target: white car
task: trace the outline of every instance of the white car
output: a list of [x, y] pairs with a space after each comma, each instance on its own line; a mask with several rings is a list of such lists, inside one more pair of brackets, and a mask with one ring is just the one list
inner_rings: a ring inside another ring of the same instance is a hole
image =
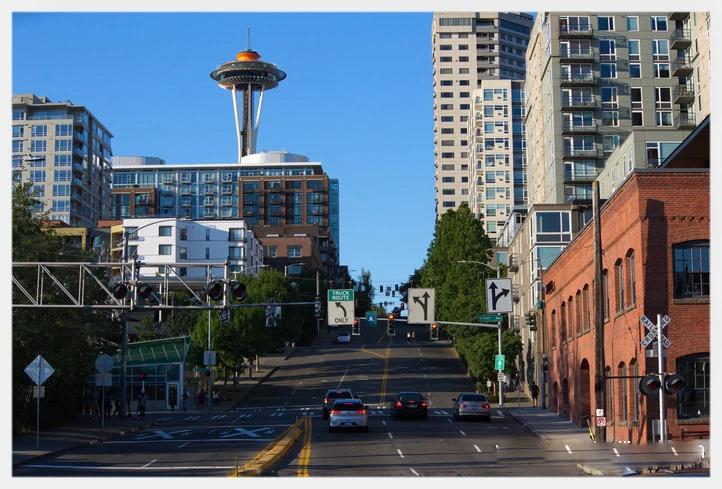
[[334, 404], [329, 413], [329, 433], [333, 432], [337, 429], [351, 428], [360, 430], [364, 432], [368, 432], [368, 417], [367, 406], [363, 405], [361, 399], [339, 399]]
[[351, 341], [351, 336], [349, 332], [347, 331], [342, 331], [338, 334], [336, 342], [340, 344], [343, 343], [350, 343]]

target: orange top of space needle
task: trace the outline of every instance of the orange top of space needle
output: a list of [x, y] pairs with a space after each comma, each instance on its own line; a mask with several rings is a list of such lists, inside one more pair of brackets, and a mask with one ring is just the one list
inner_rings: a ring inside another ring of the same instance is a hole
[[240, 52], [236, 55], [236, 59], [240, 62], [250, 62], [257, 61], [261, 58], [260, 54], [252, 50], [248, 49]]

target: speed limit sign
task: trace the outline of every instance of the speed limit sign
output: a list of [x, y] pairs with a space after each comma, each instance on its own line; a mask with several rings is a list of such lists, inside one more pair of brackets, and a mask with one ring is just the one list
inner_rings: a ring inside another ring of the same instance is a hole
[[606, 426], [606, 418], [602, 416], [603, 417], [596, 417], [596, 425], [600, 427], [602, 427]]

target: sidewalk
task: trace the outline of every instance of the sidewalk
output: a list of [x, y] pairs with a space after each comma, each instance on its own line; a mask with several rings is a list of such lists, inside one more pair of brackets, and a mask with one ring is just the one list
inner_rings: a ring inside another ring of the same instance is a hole
[[[133, 419], [112, 417], [104, 421], [104, 428], [100, 418], [94, 420], [89, 416], [82, 416], [75, 422], [69, 425], [39, 431], [39, 445], [37, 433], [25, 433], [12, 437], [12, 460], [13, 468], [39, 459], [49, 454], [56, 454], [103, 441], [113, 437], [129, 433], [155, 425], [158, 419], [171, 414], [172, 410], [147, 411], [144, 419], [139, 419], [133, 408]], [[253, 369], [253, 377], [249, 379], [247, 375], [239, 379], [236, 392], [229, 392], [229, 399], [220, 401], [220, 412], [232, 410], [239, 403], [258, 385], [273, 374], [278, 367], [297, 350], [293, 347], [285, 347], [283, 354], [271, 355], [260, 358], [260, 371], [256, 372], [254, 364]], [[214, 412], [213, 410], [199, 411], [189, 406], [188, 412], [192, 414]], [[182, 412], [182, 409], [176, 409], [175, 413]], [[134, 401], [131, 406], [135, 408]]]

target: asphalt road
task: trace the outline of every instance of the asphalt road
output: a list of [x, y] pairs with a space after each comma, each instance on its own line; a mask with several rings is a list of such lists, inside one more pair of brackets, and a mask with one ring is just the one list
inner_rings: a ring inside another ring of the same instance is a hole
[[[429, 342], [427, 330], [416, 325], [417, 343], [407, 344], [406, 338], [407, 325], [397, 324], [395, 337], [386, 337], [384, 324], [375, 328], [367, 327], [349, 344], [334, 344], [335, 332], [324, 333], [320, 347], [300, 349], [235, 409], [228, 412], [170, 413], [151, 428], [43, 459], [41, 463], [26, 466], [14, 472], [14, 476], [226, 476], [251, 459], [301, 416], [311, 416], [311, 430], [304, 443], [298, 443], [274, 468], [274, 475], [285, 477], [312, 476], [504, 476], [584, 476], [575, 464], [595, 455], [592, 446], [570, 447], [545, 441], [527, 430], [505, 411], [513, 407], [493, 408], [491, 422], [454, 422], [451, 415], [452, 398], [474, 389], [460, 362], [448, 344]], [[327, 388], [349, 387], [369, 408], [369, 433], [353, 432], [330, 433], [321, 415], [322, 400]], [[393, 420], [389, 414], [389, 404], [397, 391], [414, 390], [422, 392], [429, 404], [429, 420]]]

